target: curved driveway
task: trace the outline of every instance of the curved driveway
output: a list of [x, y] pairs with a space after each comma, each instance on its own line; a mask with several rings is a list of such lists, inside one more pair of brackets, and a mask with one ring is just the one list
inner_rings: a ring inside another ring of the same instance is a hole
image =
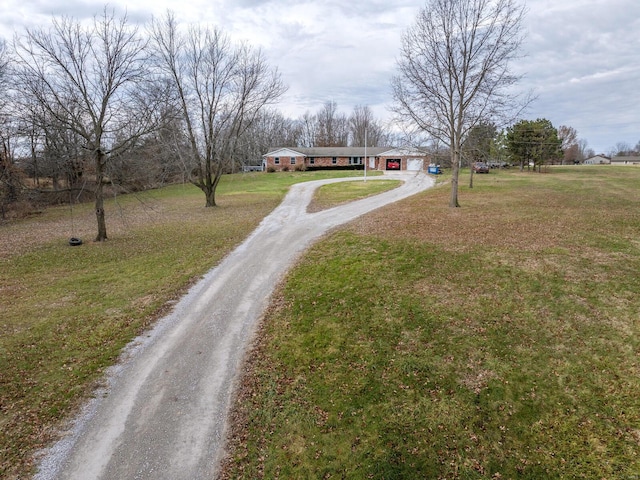
[[171, 314], [159, 321], [152, 331], [137, 339], [128, 347], [121, 361], [108, 375], [108, 386], [90, 402], [67, 435], [48, 452], [41, 463], [36, 479], [118, 480], [122, 479], [193, 480], [214, 478], [223, 452], [227, 413], [245, 352], [274, 287], [304, 250], [328, 230], [384, 205], [407, 197], [434, 185], [433, 179], [421, 173], [410, 172], [371, 177], [366, 180], [397, 178], [404, 180], [403, 185], [393, 190], [309, 215], [305, 209], [320, 184], [358, 179], [354, 178], [307, 182], [294, 185], [280, 206], [273, 211], [244, 242], [213, 269], [180, 300]]

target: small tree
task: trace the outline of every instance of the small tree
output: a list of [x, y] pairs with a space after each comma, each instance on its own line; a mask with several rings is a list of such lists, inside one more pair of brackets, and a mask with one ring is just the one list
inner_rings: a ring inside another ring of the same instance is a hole
[[480, 122], [501, 119], [522, 107], [522, 103], [508, 90], [520, 79], [509, 71], [510, 62], [517, 57], [521, 41], [521, 28], [524, 10], [515, 0], [429, 0], [418, 16], [416, 22], [403, 36], [398, 68], [399, 72], [391, 82], [399, 121], [408, 122], [450, 147], [452, 172], [450, 207], [458, 207], [458, 180], [463, 140], [469, 131]]

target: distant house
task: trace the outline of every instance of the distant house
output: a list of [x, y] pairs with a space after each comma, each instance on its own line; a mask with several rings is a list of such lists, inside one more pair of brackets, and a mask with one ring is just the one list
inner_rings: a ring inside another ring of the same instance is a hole
[[400, 170], [419, 171], [425, 169], [428, 163], [428, 155], [423, 151], [389, 147], [357, 147], [318, 147], [314, 148], [281, 147], [272, 149], [262, 157], [265, 170], [272, 171], [327, 169], [343, 169], [348, 168], [363, 169], [366, 163], [366, 169], [387, 171]]
[[640, 165], [640, 156], [634, 155], [627, 156], [615, 156], [611, 158], [611, 165]]
[[584, 160], [583, 164], [588, 165], [599, 165], [610, 164], [611, 162], [611, 158], [604, 155], [595, 155]]

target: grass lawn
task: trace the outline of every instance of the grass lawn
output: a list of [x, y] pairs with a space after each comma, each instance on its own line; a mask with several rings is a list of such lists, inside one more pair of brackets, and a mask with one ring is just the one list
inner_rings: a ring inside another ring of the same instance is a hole
[[[223, 177], [218, 190], [218, 208], [204, 208], [204, 195], [192, 185], [180, 185], [110, 200], [106, 206], [108, 242], [92, 243], [96, 228], [92, 205], [52, 208], [35, 217], [0, 226], [0, 436], [0, 478], [26, 478], [32, 469], [32, 453], [56, 437], [56, 427], [70, 416], [95, 387], [105, 368], [115, 362], [122, 347], [171, 307], [172, 302], [234, 247], [240, 243], [281, 200], [292, 183], [335, 176], [336, 172], [292, 173], [284, 174], [244, 174]], [[70, 247], [67, 242], [72, 235], [86, 240], [82, 246]], [[353, 199], [367, 194], [355, 186], [351, 190]], [[341, 176], [354, 175], [344, 171]]]
[[460, 184], [461, 209], [449, 209], [449, 187], [441, 186], [365, 216], [317, 243], [288, 277], [263, 322], [258, 341], [249, 359], [237, 406], [224, 478], [346, 478], [350, 479], [463, 478], [549, 478], [634, 479], [640, 474], [640, 169], [631, 167], [551, 167], [546, 174], [506, 171], [475, 176], [472, 191]]
[[398, 180], [377, 180], [373, 181], [352, 181], [345, 183], [342, 182], [324, 185], [318, 188], [307, 210], [310, 214], [311, 213], [326, 209], [360, 198], [373, 195], [399, 186], [402, 182]]

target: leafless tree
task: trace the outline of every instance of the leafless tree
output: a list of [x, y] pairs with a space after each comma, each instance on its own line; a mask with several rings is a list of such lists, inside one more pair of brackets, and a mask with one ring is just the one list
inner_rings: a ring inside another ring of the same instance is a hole
[[626, 156], [633, 155], [634, 151], [630, 144], [624, 141], [620, 141], [622, 142], [617, 142], [612, 156]]
[[187, 162], [184, 153], [190, 149], [184, 129], [184, 122], [174, 102], [169, 102], [160, 108], [158, 114], [163, 119], [159, 128], [148, 134], [139, 138], [131, 149], [114, 156], [110, 165], [109, 177], [127, 192], [156, 188], [170, 183], [184, 182]]
[[173, 14], [169, 11], [165, 17], [153, 22], [151, 32], [159, 62], [171, 82], [176, 93], [186, 129], [193, 166], [191, 181], [205, 193], [207, 207], [216, 206], [215, 196], [218, 183], [228, 164], [232, 160], [239, 145], [239, 140], [266, 106], [275, 103], [286, 90], [276, 69], [269, 68], [262, 53], [246, 44], [233, 45], [228, 37], [218, 28], [191, 26], [185, 34], [181, 32]]
[[64, 130], [74, 133], [82, 142], [81, 147], [91, 157], [95, 173], [95, 209], [97, 221], [97, 241], [107, 240], [103, 187], [107, 165], [112, 155], [131, 146], [137, 138], [156, 127], [156, 105], [164, 103], [164, 99], [155, 97], [153, 102], [147, 95], [152, 77], [146, 54], [146, 41], [139, 36], [137, 29], [129, 25], [126, 16], [119, 18], [105, 8], [102, 14], [95, 17], [90, 25], [85, 26], [79, 21], [68, 17], [54, 18], [50, 29], [32, 29], [14, 41], [19, 63], [16, 74], [24, 93], [37, 102], [48, 115], [56, 120]]
[[259, 166], [261, 163], [262, 155], [274, 147], [295, 147], [299, 146], [299, 142], [302, 134], [300, 122], [284, 117], [282, 113], [276, 110], [270, 109], [266, 109], [258, 115], [258, 116], [251, 126], [242, 136], [239, 140], [236, 153], [235, 164], [238, 168], [241, 165], [250, 165]]
[[580, 160], [580, 149], [578, 143], [578, 136], [576, 129], [572, 127], [564, 125], [561, 125], [558, 129], [558, 137], [562, 143], [561, 148], [563, 153], [562, 162], [564, 164], [571, 164]]
[[339, 113], [337, 109], [337, 104], [333, 100], [325, 103], [316, 115], [317, 123], [316, 141], [314, 146], [321, 147], [343, 147], [348, 145], [348, 124], [346, 115]]
[[8, 100], [8, 82], [9, 54], [5, 40], [0, 40], [0, 214], [4, 219], [5, 213], [5, 205], [16, 202], [19, 198], [22, 187], [21, 171], [15, 166], [14, 149], [14, 142], [17, 136], [17, 123], [10, 113], [11, 104]]
[[298, 119], [298, 123], [301, 134], [298, 147], [312, 147], [316, 146], [316, 137], [318, 129], [317, 120], [317, 116], [308, 111], [307, 111]]
[[367, 146], [383, 146], [389, 142], [389, 136], [383, 127], [375, 118], [371, 109], [367, 106], [356, 105], [352, 113], [349, 118], [350, 144], [353, 146], [365, 146], [365, 134]]
[[451, 152], [452, 174], [450, 207], [458, 207], [458, 181], [462, 142], [469, 130], [483, 121], [492, 121], [502, 125], [501, 117], [515, 116], [514, 107], [522, 107], [523, 101], [517, 98], [510, 89], [520, 78], [510, 72], [510, 62], [517, 57], [522, 40], [522, 24], [524, 9], [514, 0], [428, 0], [424, 8], [419, 12], [415, 24], [404, 33], [398, 64], [398, 73], [392, 80], [395, 110], [400, 121], [408, 122], [449, 146]]

